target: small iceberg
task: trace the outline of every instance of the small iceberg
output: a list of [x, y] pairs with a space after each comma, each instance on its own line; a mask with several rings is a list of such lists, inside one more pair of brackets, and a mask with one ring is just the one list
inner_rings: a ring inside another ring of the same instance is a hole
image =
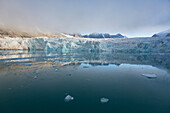
[[59, 71], [57, 70], [59, 69], [55, 69], [55, 72]]
[[74, 100], [74, 97], [70, 96], [72, 95], [67, 95], [64, 100], [66, 101], [64, 102], [69, 102]]
[[100, 102], [102, 103], [106, 103], [110, 100], [108, 98], [104, 98], [104, 97], [100, 99]]
[[142, 76], [144, 76], [148, 78], [157, 78], [157, 75], [153, 74], [142, 74]]

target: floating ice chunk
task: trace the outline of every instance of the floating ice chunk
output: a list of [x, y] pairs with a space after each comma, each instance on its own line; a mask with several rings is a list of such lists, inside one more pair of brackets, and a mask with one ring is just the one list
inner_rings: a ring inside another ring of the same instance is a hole
[[148, 78], [157, 78], [157, 75], [153, 74], [142, 74], [142, 76], [144, 76]]
[[106, 103], [110, 100], [108, 98], [104, 98], [104, 97], [100, 99], [100, 102], [102, 103]]
[[64, 102], [69, 102], [74, 100], [74, 97], [70, 96], [72, 95], [67, 95], [64, 100], [66, 101]]
[[23, 65], [27, 66], [31, 66], [33, 64], [31, 63], [26, 63]]
[[56, 73], [58, 70], [59, 69], [55, 69]]

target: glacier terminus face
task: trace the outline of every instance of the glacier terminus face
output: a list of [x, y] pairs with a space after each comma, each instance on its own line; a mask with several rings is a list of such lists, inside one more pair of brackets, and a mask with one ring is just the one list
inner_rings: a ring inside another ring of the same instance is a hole
[[70, 51], [81, 51], [96, 52], [107, 51], [118, 52], [137, 53], [147, 53], [151, 52], [162, 53], [169, 53], [170, 51], [170, 37], [164, 38], [155, 38], [151, 37], [153, 38], [141, 38], [123, 39], [96, 39], [78, 38], [35, 38], [31, 39], [29, 43], [30, 43], [29, 48], [31, 50], [43, 50], [47, 52], [55, 51], [59, 52], [66, 53]]
[[65, 53], [69, 52], [70, 51], [81, 51], [96, 52], [107, 51], [118, 52], [137, 53], [147, 53], [151, 52], [162, 53], [169, 53], [170, 51], [170, 37], [162, 38], [157, 37], [143, 38], [138, 38], [118, 39], [103, 39], [75, 38], [67, 37], [69, 38], [13, 38], [7, 37], [5, 38], [1, 38], [0, 41], [0, 49], [23, 50], [32, 50], [30, 51], [41, 50], [45, 51], [48, 53], [54, 51]]

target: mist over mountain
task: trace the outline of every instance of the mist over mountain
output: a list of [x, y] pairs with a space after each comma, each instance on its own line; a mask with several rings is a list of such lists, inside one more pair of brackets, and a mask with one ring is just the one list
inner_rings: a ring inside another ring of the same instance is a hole
[[88, 35], [83, 35], [79, 33], [54, 33], [56, 32], [52, 33], [48, 33], [38, 32], [37, 31], [33, 32], [24, 31], [17, 29], [5, 26], [0, 26], [0, 38], [8, 37], [17, 38], [15, 37], [26, 38], [42, 37], [54, 38], [52, 37], [68, 37], [83, 38], [125, 38], [127, 37], [120, 34], [112, 35], [111, 35], [108, 33], [92, 33]]
[[21, 30], [25, 32], [53, 32], [58, 33], [62, 32], [71, 33], [76, 33], [87, 34], [93, 32], [98, 32], [105, 33], [103, 32], [114, 34], [120, 33], [125, 35], [129, 37], [134, 36], [152, 36], [154, 33], [168, 29], [170, 25], [170, 12], [169, 14], [170, 0], [0, 0], [0, 25], [12, 26], [13, 28]]

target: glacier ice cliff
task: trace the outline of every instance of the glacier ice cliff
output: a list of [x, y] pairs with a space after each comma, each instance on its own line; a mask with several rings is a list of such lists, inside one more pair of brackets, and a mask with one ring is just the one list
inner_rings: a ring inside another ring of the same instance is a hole
[[170, 53], [170, 37], [161, 38], [157, 37], [139, 38], [116, 39], [99, 39], [79, 38], [32, 38], [13, 38], [8, 37], [4, 38], [0, 38], [0, 49], [3, 50], [28, 50], [32, 51], [37, 50], [43, 50], [47, 52], [55, 51], [63, 53], [66, 53], [72, 51], [84, 51], [93, 52], [108, 51], [117, 52], [144, 53], [154, 52], [161, 53]]

